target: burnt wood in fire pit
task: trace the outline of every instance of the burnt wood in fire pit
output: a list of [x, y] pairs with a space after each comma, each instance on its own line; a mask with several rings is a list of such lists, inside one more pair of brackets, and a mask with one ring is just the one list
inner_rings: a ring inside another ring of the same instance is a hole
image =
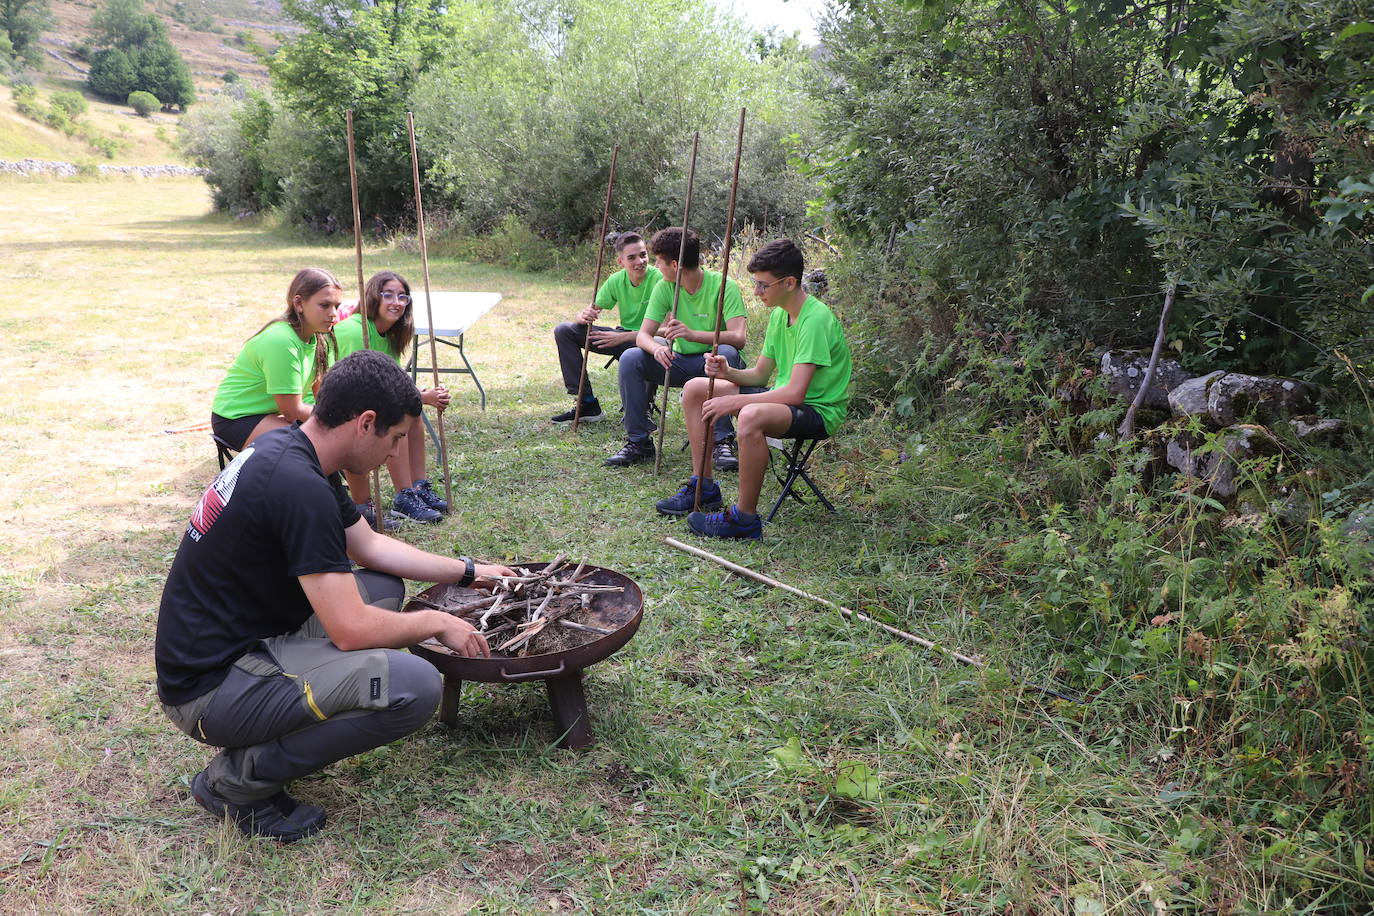
[[[511, 646], [504, 657], [495, 650], [514, 641], [516, 626], [489, 640], [494, 650], [491, 658], [463, 657], [432, 640], [412, 647], [413, 652], [431, 662], [444, 675], [445, 686], [440, 718], [445, 725], [455, 725], [463, 680], [497, 683], [545, 680], [551, 711], [560, 734], [559, 747], [580, 748], [592, 744], [593, 738], [582, 682], [582, 670], [619, 650], [636, 633], [642, 616], [643, 598], [637, 583], [615, 570], [583, 565], [576, 570], [568, 565], [556, 577], [570, 580], [576, 571], [576, 584], [595, 588], [585, 593], [587, 605], [563, 616], [576, 626], [561, 628], [559, 640], [544, 642], [557, 650], [519, 656], [520, 645]], [[403, 611], [431, 608], [455, 612], [474, 623], [491, 608], [490, 596], [472, 589], [442, 584], [426, 589], [405, 604]], [[555, 564], [519, 564], [519, 569], [537, 573]], [[517, 597], [507, 596], [502, 603], [521, 600]]]

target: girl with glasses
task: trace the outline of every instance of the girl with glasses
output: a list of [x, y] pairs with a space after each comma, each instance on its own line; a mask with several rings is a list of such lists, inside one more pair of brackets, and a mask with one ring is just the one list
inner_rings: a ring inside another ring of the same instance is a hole
[[[368, 280], [364, 288], [361, 307], [335, 327], [339, 359], [363, 348], [362, 321], [367, 319], [369, 348], [385, 353], [404, 366], [415, 335], [412, 297], [409, 283], [394, 271], [382, 271]], [[403, 518], [432, 524], [439, 521], [449, 505], [435, 491], [425, 473], [425, 433], [421, 417], [412, 418], [398, 454], [386, 463], [396, 491], [390, 517], [383, 522], [393, 530]], [[368, 476], [345, 472], [351, 494], [361, 513], [374, 525], [375, 511]], [[422, 404], [445, 409], [450, 399], [448, 389], [441, 387], [420, 390]]]

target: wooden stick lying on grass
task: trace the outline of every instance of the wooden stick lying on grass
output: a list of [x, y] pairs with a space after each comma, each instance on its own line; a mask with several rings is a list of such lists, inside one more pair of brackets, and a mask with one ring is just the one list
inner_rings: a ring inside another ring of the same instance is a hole
[[[612, 198], [618, 154], [620, 146], [613, 147], [603, 214], [597, 246], [597, 257], [594, 283], [592, 290], [592, 307], [595, 307], [602, 271], [610, 206]], [[582, 397], [585, 387], [591, 342], [590, 335], [593, 325], [589, 322], [584, 341], [583, 358], [574, 410], [572, 429], [576, 431], [579, 425], [582, 406]]]
[[[357, 309], [360, 315], [362, 331], [362, 345], [364, 350], [370, 349], [368, 320], [364, 298], [364, 280], [361, 221], [353, 126], [353, 111], [349, 109], [346, 113], [346, 129], [353, 219], [354, 223], [355, 247], [358, 289], [358, 300]], [[375, 468], [370, 472], [371, 490], [378, 506], [374, 514], [374, 529], [380, 533], [383, 529], [382, 514], [380, 510], [381, 497], [379, 468]]]
[[[757, 572], [696, 547], [669, 537], [664, 541], [671, 546], [698, 557], [712, 561], [733, 572], [837, 610], [844, 617], [869, 623], [900, 639], [924, 647], [968, 665], [987, 670], [987, 663], [975, 656], [966, 655], [946, 648], [932, 641], [899, 629], [860, 613]], [[1024, 686], [1057, 698], [1072, 702], [1081, 702], [1075, 698], [1046, 687], [1019, 681]]]
[[[437, 349], [430, 283], [425, 226], [413, 114], [407, 111], [407, 121], [412, 167], [418, 239], [422, 264], [430, 338], [431, 362], [433, 385], [437, 388], [440, 384], [437, 360]], [[444, 408], [436, 405], [436, 422], [440, 461], [444, 474], [445, 499], [452, 507], [453, 501], [452, 488], [443, 418]]]
[[[681, 239], [677, 264], [678, 275], [675, 281], [672, 304], [665, 321], [675, 318], [681, 286], [682, 259], [685, 255], [686, 235], [688, 225], [699, 143], [699, 130], [694, 135], [681, 229]], [[671, 367], [665, 370], [663, 386], [663, 397], [655, 462], [655, 475], [659, 474], [661, 470], [664, 438], [666, 431], [669, 390], [671, 379]]]

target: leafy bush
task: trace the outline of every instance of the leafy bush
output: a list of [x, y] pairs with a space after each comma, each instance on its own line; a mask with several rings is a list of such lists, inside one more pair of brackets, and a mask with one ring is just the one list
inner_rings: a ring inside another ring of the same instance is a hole
[[864, 310], [899, 312], [881, 322], [898, 325], [906, 314], [976, 317], [978, 323], [998, 327], [1017, 315], [1035, 315], [1087, 339], [1146, 344], [1152, 335], [1163, 285], [1179, 284], [1174, 337], [1213, 363], [1256, 371], [1330, 373], [1334, 347], [1355, 349], [1360, 365], [1374, 360], [1360, 299], [1374, 270], [1370, 223], [1323, 226], [1313, 202], [1347, 176], [1368, 174], [1368, 152], [1358, 140], [1370, 125], [1368, 53], [1374, 37], [1356, 27], [1368, 11], [1355, 2], [1233, 0], [1193, 17], [1169, 8], [1167, 28], [1103, 1], [1063, 8], [965, 0], [931, 0], [921, 3], [879, 2], [826, 26], [829, 78], [815, 92], [832, 145], [813, 161], [827, 175], [826, 211], [852, 250], [883, 251], [908, 298], [883, 300], [863, 285], [845, 290]]
[[85, 99], [80, 93], [68, 90], [53, 92], [48, 103], [55, 109], [63, 112], [72, 120], [78, 119], [88, 111], [88, 105]]
[[157, 97], [148, 92], [142, 91], [134, 91], [127, 97], [127, 103], [138, 114], [143, 117], [148, 117], [154, 112], [160, 110], [161, 104]]
[[[879, 428], [895, 429], [890, 439], [854, 445], [871, 456], [868, 511], [896, 521], [890, 563], [935, 570], [966, 611], [967, 641], [1017, 647], [1006, 663], [1058, 677], [1054, 687], [1084, 696], [1084, 708], [1060, 707], [1063, 715], [1099, 718], [1107, 708], [1122, 720], [1121, 731], [1091, 734], [1101, 742], [1139, 741], [1120, 748], [1158, 788], [1161, 802], [1198, 835], [1224, 833], [1232, 844], [1225, 861], [1194, 857], [1176, 886], [1182, 909], [1205, 908], [1216, 884], [1236, 880], [1235, 872], [1259, 870], [1291, 913], [1363, 911], [1371, 900], [1363, 848], [1374, 822], [1368, 791], [1374, 722], [1362, 699], [1374, 689], [1371, 601], [1374, 579], [1370, 536], [1345, 530], [1346, 515], [1374, 495], [1369, 438], [1362, 434], [1349, 454], [1292, 443], [1284, 458], [1260, 457], [1241, 461], [1242, 494], [1231, 504], [1216, 502], [1196, 481], [1161, 472], [1153, 445], [1120, 446], [1097, 433], [1114, 428], [1124, 406], [1097, 395], [1083, 355], [1038, 324], [1020, 323], [1003, 336], [975, 336], [963, 326], [950, 346], [929, 339], [909, 368], [909, 388], [925, 395], [897, 401]], [[1368, 406], [1361, 399], [1335, 408], [1368, 430]], [[1072, 411], [1057, 394], [1068, 386], [1079, 390], [1088, 409]], [[885, 606], [907, 605], [900, 578], [873, 571], [898, 589]], [[1205, 854], [1205, 841], [1182, 850]]]
[[237, 213], [245, 211], [257, 212], [275, 206], [281, 200], [281, 178], [267, 161], [269, 144], [273, 135], [280, 132], [275, 105], [269, 96], [251, 91], [242, 100], [220, 97], [187, 113], [180, 123], [179, 144], [191, 162], [209, 171], [206, 179], [213, 189], [215, 207]]

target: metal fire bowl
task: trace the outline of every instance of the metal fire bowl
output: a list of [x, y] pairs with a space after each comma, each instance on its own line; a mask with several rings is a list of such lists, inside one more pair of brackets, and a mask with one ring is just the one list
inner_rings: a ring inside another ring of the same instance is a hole
[[[445, 676], [440, 718], [445, 725], [456, 725], [463, 680], [497, 683], [542, 680], [546, 685], [550, 708], [559, 734], [558, 745], [565, 748], [584, 748], [594, 741], [582, 681], [582, 670], [619, 650], [636, 632], [642, 619], [643, 595], [636, 582], [615, 571], [591, 566], [581, 579], [587, 583], [623, 586], [624, 592], [597, 594], [585, 616], [590, 623], [612, 631], [571, 649], [525, 657], [505, 658], [473, 658], [456, 655], [445, 649], [416, 645], [411, 651], [430, 662]], [[448, 585], [435, 585], [418, 596], [438, 606], [461, 604], [482, 594], [476, 590]], [[548, 563], [519, 564], [534, 571], [545, 568]], [[402, 607], [405, 612], [423, 607], [413, 601]]]
[[[452, 654], [445, 649], [422, 645], [413, 646], [411, 651], [429, 661], [442, 673], [454, 679], [496, 683], [556, 678], [579, 671], [606, 658], [624, 646], [636, 632], [642, 619], [643, 597], [639, 586], [630, 578], [616, 571], [599, 567], [584, 567], [581, 581], [591, 584], [623, 586], [624, 592], [596, 594], [584, 619], [589, 623], [613, 631], [574, 648], [552, 653], [510, 658], [474, 658]], [[440, 583], [421, 592], [418, 597], [436, 605], [457, 605], [484, 596], [480, 591]], [[536, 571], [544, 569], [548, 563], [520, 563], [521, 567]], [[403, 607], [403, 611], [423, 609], [423, 605], [410, 601]]]

